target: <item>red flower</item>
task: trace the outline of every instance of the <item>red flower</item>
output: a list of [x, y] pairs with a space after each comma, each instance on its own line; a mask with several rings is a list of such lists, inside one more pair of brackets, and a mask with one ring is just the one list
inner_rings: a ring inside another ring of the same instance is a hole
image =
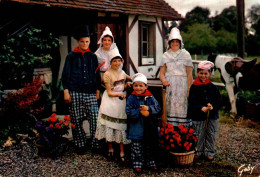
[[54, 123], [57, 122], [57, 118], [52, 116], [47, 120]]
[[71, 123], [71, 127], [74, 128], [75, 128], [75, 125]]
[[189, 144], [190, 143], [186, 141], [184, 144], [184, 147], [188, 146]]
[[173, 143], [174, 140], [172, 139], [170, 139], [170, 143]]
[[171, 149], [170, 148], [170, 146], [168, 145], [164, 148], [167, 150]]
[[176, 140], [178, 144], [181, 142], [181, 138], [179, 137], [177, 137]]
[[185, 147], [187, 151], [190, 149], [190, 146], [187, 146]]
[[61, 126], [57, 123], [56, 122], [55, 126], [57, 129], [61, 129]]
[[178, 127], [179, 129], [183, 129], [184, 127], [181, 123]]
[[54, 113], [50, 116], [52, 117], [56, 117], [56, 113]]
[[173, 148], [176, 146], [173, 144], [170, 145], [172, 149]]
[[52, 128], [53, 126], [53, 124], [51, 124], [48, 126]]
[[190, 128], [188, 132], [192, 134], [194, 131], [194, 129]]
[[69, 116], [65, 115], [64, 118], [64, 120], [71, 121], [71, 118]]
[[172, 126], [171, 128], [167, 128], [167, 132], [169, 133], [173, 133], [174, 132], [174, 128]]
[[188, 128], [183, 128], [179, 131], [182, 133], [186, 134], [188, 130], [186, 129]]
[[173, 129], [173, 125], [168, 123], [167, 126], [168, 127], [166, 128]]

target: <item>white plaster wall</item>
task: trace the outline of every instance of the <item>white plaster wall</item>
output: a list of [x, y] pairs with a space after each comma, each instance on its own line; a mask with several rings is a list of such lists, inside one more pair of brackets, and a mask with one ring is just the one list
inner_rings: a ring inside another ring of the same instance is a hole
[[63, 68], [63, 67], [65, 63], [65, 59], [68, 53], [67, 46], [68, 45], [67, 42], [67, 36], [61, 36], [58, 38], [62, 41], [62, 45], [60, 45], [60, 50], [61, 60], [60, 64], [59, 71], [58, 79], [61, 79]]
[[[64, 44], [60, 45], [60, 51], [61, 59], [59, 71], [58, 79], [61, 79], [63, 69], [65, 62], [66, 57], [68, 54], [68, 45], [67, 40], [68, 36], [60, 36], [59, 38], [62, 42]], [[74, 49], [77, 45], [77, 43], [75, 39], [71, 37], [71, 48], [73, 52]]]
[[[142, 73], [146, 75], [148, 79], [149, 78], [154, 78], [153, 76], [155, 75], [158, 69], [161, 62], [161, 57], [163, 53], [163, 40], [160, 33], [156, 23], [156, 26], [156, 65], [146, 66], [138, 66], [138, 46], [139, 48], [138, 41], [138, 21], [137, 21], [133, 27], [129, 35], [129, 51], [130, 57], [132, 60], [134, 64], [137, 69], [137, 71]], [[147, 21], [157, 23], [155, 17], [149, 16], [139, 16], [138, 20]], [[131, 24], [135, 16], [133, 15], [129, 15], [129, 22], [128, 26], [130, 27]], [[162, 29], [162, 25], [161, 18], [158, 18], [158, 22], [160, 26], [161, 30]], [[134, 75], [135, 74], [131, 66], [130, 67], [130, 76]]]

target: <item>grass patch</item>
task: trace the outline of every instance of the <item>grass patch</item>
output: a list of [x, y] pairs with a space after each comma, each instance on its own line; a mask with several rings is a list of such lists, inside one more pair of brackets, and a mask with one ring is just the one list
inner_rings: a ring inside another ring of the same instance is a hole
[[222, 109], [222, 110], [219, 111], [219, 122], [223, 124], [225, 124], [234, 125], [234, 123], [235, 125], [234, 116], [232, 115], [228, 112]]

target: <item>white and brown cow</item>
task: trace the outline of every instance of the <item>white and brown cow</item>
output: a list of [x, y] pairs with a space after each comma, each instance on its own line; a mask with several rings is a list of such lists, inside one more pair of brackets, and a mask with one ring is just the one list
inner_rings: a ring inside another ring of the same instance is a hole
[[208, 60], [214, 63], [216, 68], [220, 71], [221, 75], [221, 79], [224, 83], [228, 94], [231, 105], [231, 110], [229, 111], [236, 114], [237, 112], [236, 106], [237, 92], [238, 88], [250, 90], [256, 90], [260, 89], [260, 63], [256, 63], [256, 59], [250, 60], [252, 61], [247, 61], [237, 57], [226, 56], [222, 55], [211, 55], [213, 54], [209, 55]]

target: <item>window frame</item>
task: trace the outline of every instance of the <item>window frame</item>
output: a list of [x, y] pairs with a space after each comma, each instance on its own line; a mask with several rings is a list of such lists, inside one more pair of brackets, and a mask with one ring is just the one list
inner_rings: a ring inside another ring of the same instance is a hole
[[[152, 66], [156, 65], [156, 24], [155, 22], [145, 21], [139, 21], [139, 29], [138, 34], [139, 36], [138, 41], [139, 47], [138, 58], [138, 62], [139, 66]], [[142, 60], [146, 58], [153, 58], [153, 63], [151, 64], [144, 64]], [[146, 28], [147, 30], [147, 42], [144, 42], [143, 39], [143, 29]], [[147, 43], [147, 56], [143, 56], [143, 44]], [[150, 50], [149, 47], [152, 46], [152, 57], [149, 57]], [[150, 41], [152, 36], [153, 40], [152, 38], [153, 41], [152, 42]], [[153, 30], [152, 32], [149, 30]], [[150, 39], [149, 37], [150, 35]], [[151, 34], [152, 33], [154, 34]]]

